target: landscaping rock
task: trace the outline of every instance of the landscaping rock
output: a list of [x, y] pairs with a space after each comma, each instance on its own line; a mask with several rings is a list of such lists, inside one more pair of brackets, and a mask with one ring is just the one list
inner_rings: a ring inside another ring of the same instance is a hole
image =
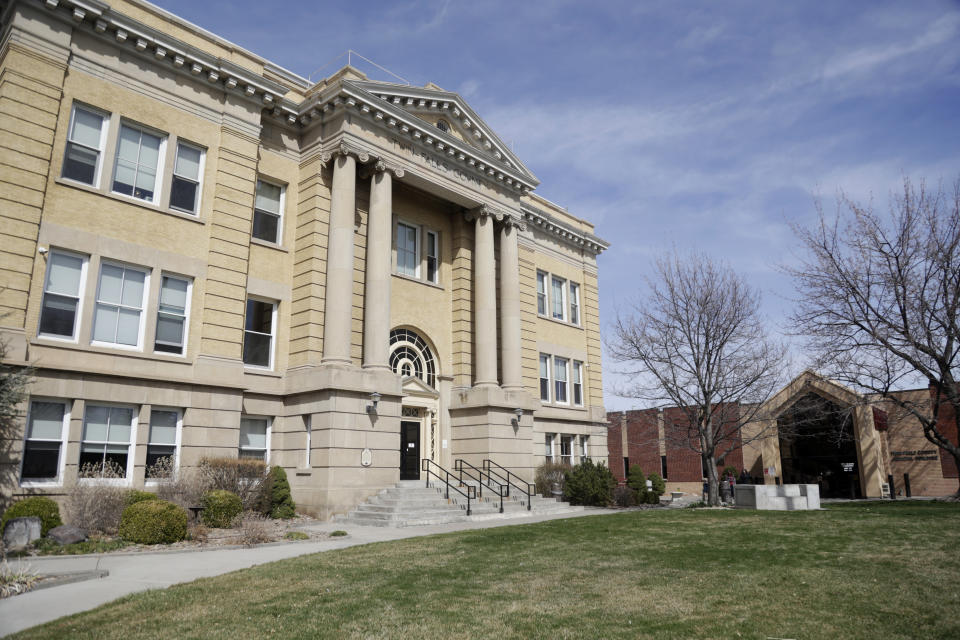
[[7, 521], [3, 536], [3, 542], [7, 550], [14, 551], [22, 549], [41, 537], [41, 521], [39, 517], [31, 516], [25, 517], [13, 518]]
[[47, 537], [55, 541], [61, 545], [71, 544], [86, 541], [88, 537], [87, 531], [81, 528], [71, 525], [63, 525], [53, 528], [48, 532]]

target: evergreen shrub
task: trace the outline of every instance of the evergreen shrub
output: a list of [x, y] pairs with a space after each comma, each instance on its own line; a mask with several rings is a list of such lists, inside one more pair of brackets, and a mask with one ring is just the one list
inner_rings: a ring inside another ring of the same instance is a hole
[[606, 506], [610, 504], [613, 490], [616, 485], [616, 480], [604, 463], [595, 464], [592, 460], [588, 459], [565, 473], [565, 497], [571, 504], [593, 506]]
[[271, 493], [271, 505], [270, 514], [271, 518], [289, 519], [294, 517], [295, 513], [295, 504], [292, 498], [289, 484], [286, 473], [282, 467], [274, 466], [270, 470], [271, 481], [270, 485]]
[[122, 514], [118, 531], [120, 537], [131, 542], [142, 544], [168, 544], [182, 540], [187, 536], [187, 514], [185, 510], [177, 505], [167, 501], [156, 499], [139, 501], [126, 507]]
[[202, 513], [202, 520], [205, 525], [216, 528], [229, 528], [234, 520], [244, 509], [240, 497], [233, 493], [223, 490], [213, 490], [205, 494], [202, 499], [202, 505], [204, 509]]
[[41, 521], [41, 535], [45, 537], [49, 530], [63, 524], [60, 516], [58, 504], [52, 499], [42, 496], [31, 496], [18, 501], [5, 510], [0, 521], [0, 534], [4, 530], [8, 520], [21, 517], [38, 517]]

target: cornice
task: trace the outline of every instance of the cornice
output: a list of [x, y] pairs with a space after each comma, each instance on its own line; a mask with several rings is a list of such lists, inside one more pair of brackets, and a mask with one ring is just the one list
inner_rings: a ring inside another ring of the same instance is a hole
[[[152, 59], [156, 64], [168, 66], [171, 70], [197, 78], [204, 78], [209, 84], [244, 100], [267, 107], [285, 102], [282, 97], [287, 91], [286, 87], [227, 60], [213, 56], [204, 51], [113, 10], [108, 5], [97, 0], [42, 0], [43, 4], [55, 15], [63, 20], [70, 20], [78, 27], [87, 29], [104, 40], [112, 42], [118, 47]], [[289, 110], [290, 121], [296, 122], [296, 111], [280, 106], [281, 112]]]
[[527, 204], [521, 205], [524, 219], [528, 221], [530, 227], [555, 238], [569, 245], [586, 250], [596, 255], [610, 247], [609, 243], [592, 234], [577, 230], [572, 227], [561, 222], [550, 214], [535, 208]]

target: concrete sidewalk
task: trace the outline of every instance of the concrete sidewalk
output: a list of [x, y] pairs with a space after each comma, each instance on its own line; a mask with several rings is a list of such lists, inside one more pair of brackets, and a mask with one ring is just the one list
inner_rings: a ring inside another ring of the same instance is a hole
[[[256, 565], [308, 554], [345, 548], [358, 545], [473, 529], [482, 529], [619, 512], [611, 509], [588, 508], [578, 513], [536, 515], [483, 521], [403, 528], [369, 527], [333, 522], [307, 526], [300, 529], [312, 533], [328, 533], [337, 529], [347, 531], [347, 536], [311, 541], [277, 543], [250, 548], [232, 548], [216, 550], [101, 554], [81, 556], [51, 556], [28, 559], [24, 561], [41, 574], [103, 570], [110, 572], [107, 577], [42, 589], [0, 600], [0, 635], [5, 635], [75, 613], [91, 609], [130, 593], [150, 589], [165, 588], [171, 585], [251, 567]], [[15, 567], [18, 561], [11, 559], [10, 564]]]

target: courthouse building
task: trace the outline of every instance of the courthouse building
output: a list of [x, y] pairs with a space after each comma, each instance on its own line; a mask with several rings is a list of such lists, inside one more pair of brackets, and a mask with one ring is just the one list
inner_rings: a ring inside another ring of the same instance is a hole
[[135, 0], [13, 0], [3, 3], [0, 84], [0, 323], [7, 364], [30, 364], [36, 369], [21, 419], [0, 434], [0, 488], [3, 501], [26, 494], [60, 495], [76, 481], [79, 465], [115, 462], [132, 488], [151, 485], [150, 466], [168, 456], [183, 470], [210, 456], [250, 456], [286, 468], [298, 506], [323, 518], [347, 510], [380, 489], [419, 475], [424, 458], [448, 468], [459, 458], [479, 466], [486, 458], [529, 477], [546, 457], [607, 459], [607, 429], [602, 394], [596, 257], [606, 246], [589, 223], [533, 193], [539, 181], [458, 94], [436, 87], [376, 82], [349, 66], [318, 82], [309, 81], [146, 2]]

